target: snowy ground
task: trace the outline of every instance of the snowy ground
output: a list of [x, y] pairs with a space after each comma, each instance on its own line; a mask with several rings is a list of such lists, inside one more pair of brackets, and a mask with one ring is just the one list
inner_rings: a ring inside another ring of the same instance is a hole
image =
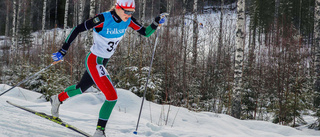
[[[204, 112], [198, 113], [189, 111], [186, 109], [171, 106], [168, 121], [166, 126], [164, 120], [167, 116], [168, 106], [157, 105], [146, 101], [143, 109], [143, 113], [138, 130], [138, 136], [132, 133], [135, 129], [141, 101], [141, 99], [129, 91], [121, 89], [117, 89], [119, 98], [106, 129], [106, 134], [110, 137], [143, 137], [147, 136], [154, 137], [289, 137], [313, 137], [320, 136], [320, 131], [310, 130], [305, 127], [300, 127], [299, 130], [290, 127], [282, 126], [268, 122], [248, 120], [241, 120], [235, 119], [227, 115]], [[24, 137], [28, 136], [47, 137], [52, 137], [81, 136], [81, 135], [59, 125], [22, 110], [14, 107], [6, 103], [6, 100], [32, 109], [50, 114], [50, 103], [38, 98], [40, 94], [20, 88], [16, 88], [0, 97], [0, 137]], [[88, 133], [93, 134], [95, 130], [97, 120], [100, 107], [104, 100], [103, 94], [90, 92], [72, 98], [64, 102], [60, 108], [60, 115], [61, 119]], [[0, 92], [10, 88], [11, 87], [0, 83]], [[307, 117], [307, 121], [314, 122], [314, 117]]]

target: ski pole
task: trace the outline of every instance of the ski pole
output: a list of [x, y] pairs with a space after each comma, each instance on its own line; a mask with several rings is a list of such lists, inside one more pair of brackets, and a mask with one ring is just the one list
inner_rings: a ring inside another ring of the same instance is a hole
[[32, 75], [28, 77], [22, 81], [20, 82], [16, 85], [7, 90], [0, 94], [0, 96], [1, 96], [14, 88], [24, 83], [35, 76], [47, 69], [52, 66], [64, 60], [58, 60], [60, 61], [56, 61], [52, 63], [46, 67]]
[[[160, 27], [159, 30], [157, 30], [155, 43], [153, 52], [151, 61], [148, 74], [145, 86], [145, 90], [144, 91], [141, 105], [138, 119], [136, 127], [136, 129], [133, 133], [137, 135], [137, 132], [138, 128], [141, 115], [144, 101], [147, 88], [148, 81], [150, 76], [152, 66], [154, 58], [154, 56], [157, 44], [159, 32], [160, 31]], [[163, 13], [159, 16], [162, 18], [165, 18], [163, 17], [170, 15], [167, 13]]]
[[138, 128], [141, 115], [144, 101], [145, 96], [147, 88], [148, 81], [150, 76], [151, 69], [153, 62], [155, 51], [158, 38], [158, 35], [159, 31], [157, 31], [156, 39], [154, 48], [151, 61], [148, 74], [145, 86], [145, 90], [144, 91], [141, 105], [138, 119], [136, 127], [136, 130], [132, 133], [137, 134], [137, 132]]

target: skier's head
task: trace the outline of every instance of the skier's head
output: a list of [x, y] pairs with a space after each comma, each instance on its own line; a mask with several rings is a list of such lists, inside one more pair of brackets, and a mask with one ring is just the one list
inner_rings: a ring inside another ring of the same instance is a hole
[[135, 1], [133, 0], [116, 0], [115, 9], [120, 18], [125, 22], [131, 17], [135, 10]]
[[134, 11], [135, 7], [135, 1], [133, 0], [116, 0], [116, 6], [115, 4], [117, 10], [118, 9], [123, 9], [121, 8], [126, 9], [133, 9]]

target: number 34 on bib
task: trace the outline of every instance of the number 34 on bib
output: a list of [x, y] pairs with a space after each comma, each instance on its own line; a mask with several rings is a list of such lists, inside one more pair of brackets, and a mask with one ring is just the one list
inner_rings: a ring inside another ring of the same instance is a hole
[[119, 42], [120, 41], [112, 42], [114, 41], [110, 41], [108, 44], [109, 47], [106, 49], [108, 52], [112, 52], [114, 49], [115, 51], [115, 49], [117, 46]]

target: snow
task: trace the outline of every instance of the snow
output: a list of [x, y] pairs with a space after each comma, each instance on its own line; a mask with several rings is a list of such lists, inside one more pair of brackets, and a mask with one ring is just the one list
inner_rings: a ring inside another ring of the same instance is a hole
[[[159, 105], [145, 100], [137, 135], [132, 134], [135, 130], [141, 103], [141, 98], [127, 90], [121, 89], [117, 89], [118, 95], [118, 101], [114, 109], [106, 128], [106, 133], [108, 137], [127, 137], [131, 136], [142, 137], [229, 137], [313, 137], [320, 136], [320, 131], [311, 130], [306, 127], [293, 128], [262, 121], [246, 120], [239, 120], [227, 115], [208, 112], [193, 112], [186, 109], [172, 106], [170, 108], [167, 124], [165, 120], [167, 116], [169, 105]], [[81, 136], [81, 135], [62, 126], [39, 117], [35, 115], [19, 109], [5, 102], [7, 100], [32, 109], [50, 114], [51, 107], [50, 103], [40, 98], [41, 94], [21, 88], [16, 88], [0, 97], [0, 137], [7, 137], [33, 136], [42, 137], [60, 137]], [[100, 108], [104, 100], [104, 95], [99, 92], [88, 92], [69, 99], [62, 104], [60, 108], [60, 118], [66, 122], [90, 134], [94, 133]], [[0, 83], [0, 92], [4, 91], [11, 87]], [[312, 116], [306, 116], [307, 121], [311, 122], [315, 120]]]

